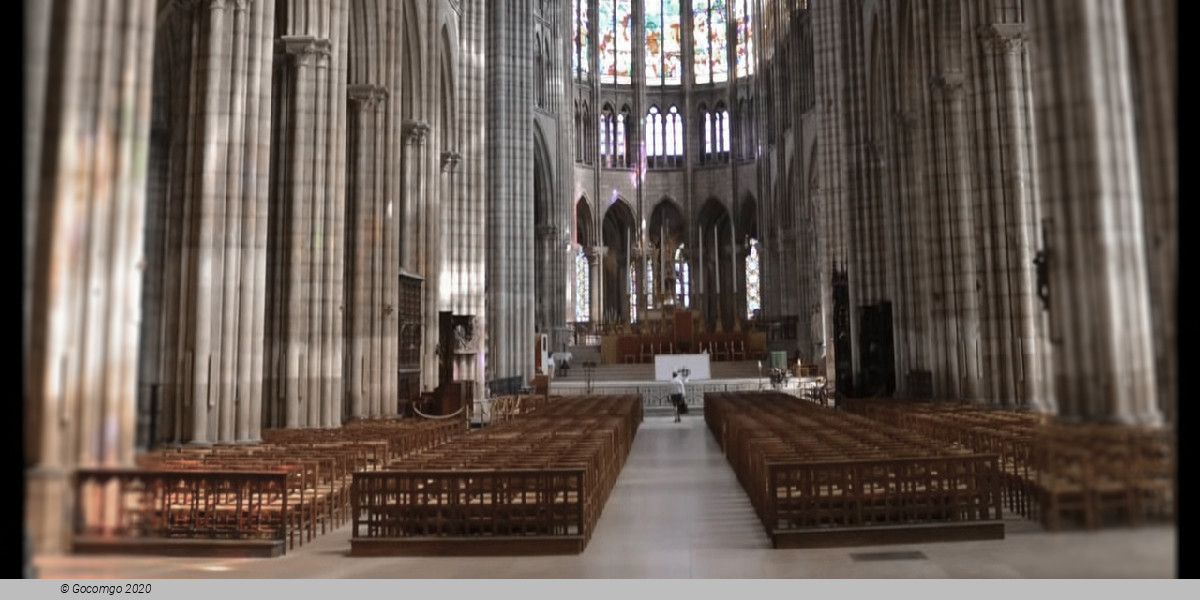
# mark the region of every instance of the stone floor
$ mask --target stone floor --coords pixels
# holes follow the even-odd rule
[[[647,416],[635,439],[633,450],[607,503],[588,547],[581,555],[540,557],[350,558],[348,525],[276,559],[219,559],[147,557],[39,556],[34,560],[42,579],[126,578],[151,579],[190,578],[355,578],[564,578],[742,578],[765,579],[808,578],[833,579],[895,578],[1041,578],[1092,579],[1175,578],[1177,530],[1167,525],[1047,534],[1038,524],[1013,516],[1007,518],[1005,540],[799,550],[773,550],[750,504],[699,414],[690,414],[678,425],[668,416]]]

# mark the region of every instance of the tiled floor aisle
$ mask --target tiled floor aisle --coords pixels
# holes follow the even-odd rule
[[[1007,521],[1006,540],[810,550],[774,550],[746,498],[700,415],[689,415],[683,423],[675,424],[670,417],[648,417],[639,430],[632,451],[585,552],[579,556],[435,558],[349,558],[349,525],[277,559],[194,559],[143,557],[38,557],[39,576],[46,578],[367,578],[1072,578],[1174,578],[1176,529],[1168,526],[1050,534],[1035,524],[1015,517]],[[917,551],[927,558],[856,562],[852,553]]]

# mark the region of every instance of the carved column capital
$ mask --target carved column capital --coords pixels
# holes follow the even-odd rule
[[[962,73],[957,71],[947,71],[933,78],[930,83],[931,87],[935,93],[939,93],[948,99],[960,97],[962,93],[964,80]]]
[[[244,12],[253,4],[254,0],[234,0],[235,4],[235,10],[239,12]]]
[[[308,65],[311,58],[318,53],[316,37],[308,36],[282,36],[279,41],[279,47],[282,53],[286,54],[294,66],[299,67],[303,67]]]
[[[978,31],[978,37],[984,49],[990,49],[998,53],[1007,54],[1018,54],[1023,50],[1025,38],[1025,25],[1020,23],[1013,24],[993,24],[980,27]]]
[[[327,68],[332,54],[332,45],[329,39],[319,39],[314,43],[313,52],[317,58],[317,68]]]
[[[213,10],[221,10],[223,11],[226,7],[227,1],[225,0],[205,0],[204,4],[206,9]]]
[[[548,224],[543,224],[535,226],[535,235],[538,240],[551,240],[557,237],[558,229],[556,226]]]
[[[388,90],[382,86],[370,84],[355,84],[347,86],[347,96],[350,101],[358,105],[359,109],[369,109],[387,100],[388,96]]]
[[[403,138],[406,144],[417,145],[423,145],[430,128],[427,123],[420,121],[405,121],[402,128],[403,134]]]
[[[457,152],[451,151],[446,151],[441,153],[441,167],[443,172],[450,173],[454,172],[461,159],[461,155]]]

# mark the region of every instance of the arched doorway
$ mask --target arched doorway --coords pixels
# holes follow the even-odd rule
[[[616,197],[610,204],[605,213],[602,226],[602,241],[605,248],[602,266],[602,301],[603,312],[599,320],[610,323],[626,323],[631,321],[634,316],[631,311],[631,294],[636,292],[631,286],[631,250],[635,223],[632,209],[624,199]]]
[[[593,230],[592,211],[586,197],[581,196],[576,203],[575,214],[573,269],[574,277],[573,288],[573,304],[572,321],[579,323],[591,322],[593,313],[592,270],[595,241],[595,235]]]
[[[735,306],[737,302],[736,291],[739,286],[735,284],[735,257],[732,250],[733,230],[730,214],[722,202],[715,198],[709,198],[701,208],[698,219],[698,231],[699,295],[701,312],[705,326],[711,330],[718,328],[729,331],[734,325]]]
[[[647,262],[648,299],[647,306],[651,308],[660,308],[665,305],[676,305],[678,300],[676,291],[679,277],[677,273],[676,262],[684,247],[686,236],[686,224],[681,210],[670,198],[664,198],[656,205],[651,214],[649,226],[649,238],[652,254]]]
[[[742,202],[737,213],[739,217],[737,222],[739,233],[737,238],[741,243],[738,254],[741,261],[743,280],[741,288],[743,292],[738,317],[753,320],[760,318],[762,305],[761,282],[761,260],[762,254],[759,241],[757,214],[757,204],[752,197],[747,196]]]

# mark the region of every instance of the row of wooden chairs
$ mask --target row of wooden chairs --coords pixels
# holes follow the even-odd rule
[[[711,355],[715,361],[742,361],[747,360],[747,352],[744,340],[719,340],[715,341],[702,341],[698,343],[699,352],[702,354],[706,353]]]
[[[1139,525],[1153,520],[1166,521],[1175,519],[1175,496],[1176,483],[1174,434],[1169,428],[1090,424],[1086,425],[1050,425],[1034,443],[1032,472],[1029,481],[1030,494],[1036,497],[1040,519],[1047,529],[1056,530],[1079,525],[1091,529],[1115,525]]]
[[[1175,455],[1174,434],[1171,428],[1089,424],[1060,424],[1046,414],[998,409],[976,405],[956,405],[903,401],[850,401],[844,408],[982,452],[997,452],[1001,457],[1006,501],[1009,509],[1041,522],[1050,530],[1074,526],[1093,528],[1175,518]]]
[[[748,355],[745,340],[714,340],[712,341],[701,341],[696,344],[696,352],[703,354],[709,354],[714,361],[740,361],[747,360]],[[655,355],[664,354],[675,354],[677,350],[676,344],[671,341],[645,341],[640,343],[638,354],[625,354],[624,363],[653,363]]]
[[[388,419],[353,421],[340,428],[268,430],[260,443],[219,443],[208,446],[173,446],[159,448],[136,456],[137,469],[91,470],[81,473],[76,492],[78,511],[77,527],[79,535],[108,541],[150,539],[257,539],[274,535],[275,526],[287,549],[304,544],[346,522],[350,518],[352,473],[378,470],[390,462],[441,443],[467,431],[462,423]]]
[[[551,397],[532,410],[514,414],[506,420],[393,463],[385,471],[355,475],[353,510],[353,541],[387,538],[461,538],[475,536],[544,536],[567,535],[581,536],[586,543],[632,446],[633,438],[642,419],[642,405],[638,395]]]
[[[834,526],[851,527],[1000,519],[1001,505],[998,456],[982,454],[856,415],[831,410],[778,392],[731,392],[705,395],[705,417],[765,525],[772,531]]]

